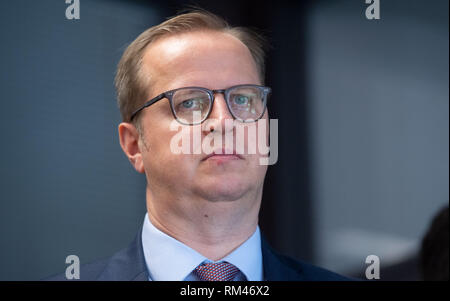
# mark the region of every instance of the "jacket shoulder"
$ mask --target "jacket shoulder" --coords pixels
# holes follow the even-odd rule
[[[282,255],[278,255],[283,262],[292,268],[293,268],[300,272],[306,281],[347,281],[352,280],[344,276],[323,268],[314,265],[303,261],[298,260]]]
[[[99,276],[104,270],[108,263],[111,258],[103,258],[105,259],[98,260],[90,263],[84,264],[80,266],[80,279],[67,279],[65,273],[61,273],[43,279],[43,281],[74,281],[78,280],[87,281],[91,281],[96,280]]]
[[[271,248],[263,236],[262,242],[263,260],[265,279],[271,281],[342,281],[351,280],[351,279],[330,271],[296,259],[280,254]]]
[[[127,281],[129,280],[142,281],[148,280],[148,275],[143,252],[141,237],[141,232],[139,232],[132,243],[126,248],[114,254],[113,256],[80,266],[80,281]],[[60,274],[43,279],[45,281],[66,281],[65,273]]]

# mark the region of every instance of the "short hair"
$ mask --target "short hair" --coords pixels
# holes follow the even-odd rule
[[[264,61],[266,41],[263,36],[248,28],[240,27],[232,27],[222,18],[204,10],[194,10],[170,18],[161,24],[152,27],[146,30],[142,33],[128,46],[119,62],[115,79],[115,84],[118,104],[123,122],[131,122],[130,117],[135,110],[146,101],[145,97],[149,87],[149,79],[141,73],[142,60],[144,52],[148,45],[162,37],[177,34],[202,30],[208,30],[227,33],[239,39],[249,50],[256,65],[260,80],[263,84],[265,75],[265,66]],[[139,126],[139,116],[133,120]]]

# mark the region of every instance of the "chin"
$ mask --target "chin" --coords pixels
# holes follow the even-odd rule
[[[245,183],[236,178],[232,179],[223,179],[220,177],[215,179],[211,179],[206,183],[197,188],[199,195],[208,200],[214,202],[221,202],[234,201],[239,199],[252,189],[249,183]]]

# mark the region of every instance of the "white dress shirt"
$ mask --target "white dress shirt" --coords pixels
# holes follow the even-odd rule
[[[151,222],[146,213],[143,226],[142,237],[143,250],[146,263],[149,274],[149,280],[162,281],[195,281],[199,279],[191,272],[199,265],[206,262],[213,262],[196,251],[181,242],[157,229]],[[252,236],[231,253],[217,262],[227,261],[237,267],[242,272],[237,274],[233,281],[263,281],[263,273],[260,230],[258,226]]]

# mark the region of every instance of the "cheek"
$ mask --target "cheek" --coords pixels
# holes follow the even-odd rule
[[[195,157],[188,154],[183,154],[183,142],[192,140],[189,130],[179,128],[172,131],[169,123],[167,126],[155,125],[152,130],[145,133],[145,144],[147,147],[143,153],[144,164],[147,170],[155,172],[157,170],[160,174],[164,173],[168,175],[175,173],[182,174],[187,177],[192,173],[193,166],[195,163]]]
[[[245,123],[237,124],[235,133],[236,137],[236,150],[241,154],[243,149],[243,155],[254,157],[267,156],[269,149],[269,124],[268,119],[262,119],[257,122],[246,124]]]

